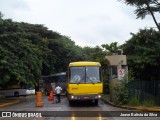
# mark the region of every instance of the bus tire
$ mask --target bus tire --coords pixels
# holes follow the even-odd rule
[[[19,92],[15,92],[14,95],[15,97],[19,97]]]

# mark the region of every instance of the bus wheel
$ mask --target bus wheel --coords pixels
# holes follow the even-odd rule
[[[14,95],[15,97],[19,97],[19,92],[15,92]]]

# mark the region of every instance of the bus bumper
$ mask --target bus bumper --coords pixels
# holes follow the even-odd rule
[[[101,99],[101,94],[91,94],[87,95],[89,94],[85,95],[87,94],[83,95],[76,95],[70,94],[69,96],[68,94],[68,99],[71,100],[96,100]]]

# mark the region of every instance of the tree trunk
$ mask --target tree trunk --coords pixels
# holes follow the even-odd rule
[[[147,7],[150,12],[153,19],[160,33],[160,27],[156,20],[156,19],[153,12],[150,7],[148,3],[146,3]]]

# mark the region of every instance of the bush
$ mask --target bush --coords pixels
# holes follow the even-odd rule
[[[128,81],[133,81],[134,79],[135,78],[131,76],[133,76],[133,72],[131,71],[129,71],[128,74],[125,75],[123,79],[118,82],[116,83],[118,84],[113,85],[112,88],[114,92],[115,96],[115,103],[121,105],[127,104],[129,100],[128,90],[127,85],[128,87]]]
[[[103,88],[103,93],[108,94],[109,92],[109,84],[108,83],[104,83]]]
[[[109,95],[107,94],[102,94],[102,99],[106,101],[110,100],[109,99]]]
[[[148,107],[152,107],[156,106],[155,101],[151,99],[147,99],[143,101],[143,106]]]
[[[128,105],[134,106],[138,106],[141,105],[141,104],[137,97],[135,95],[133,98],[132,96],[128,103]]]
[[[115,97],[116,101],[116,104],[123,105],[128,103],[128,91],[126,87],[125,88],[125,83],[123,82],[118,84],[117,84],[113,87],[115,95],[116,99]]]

